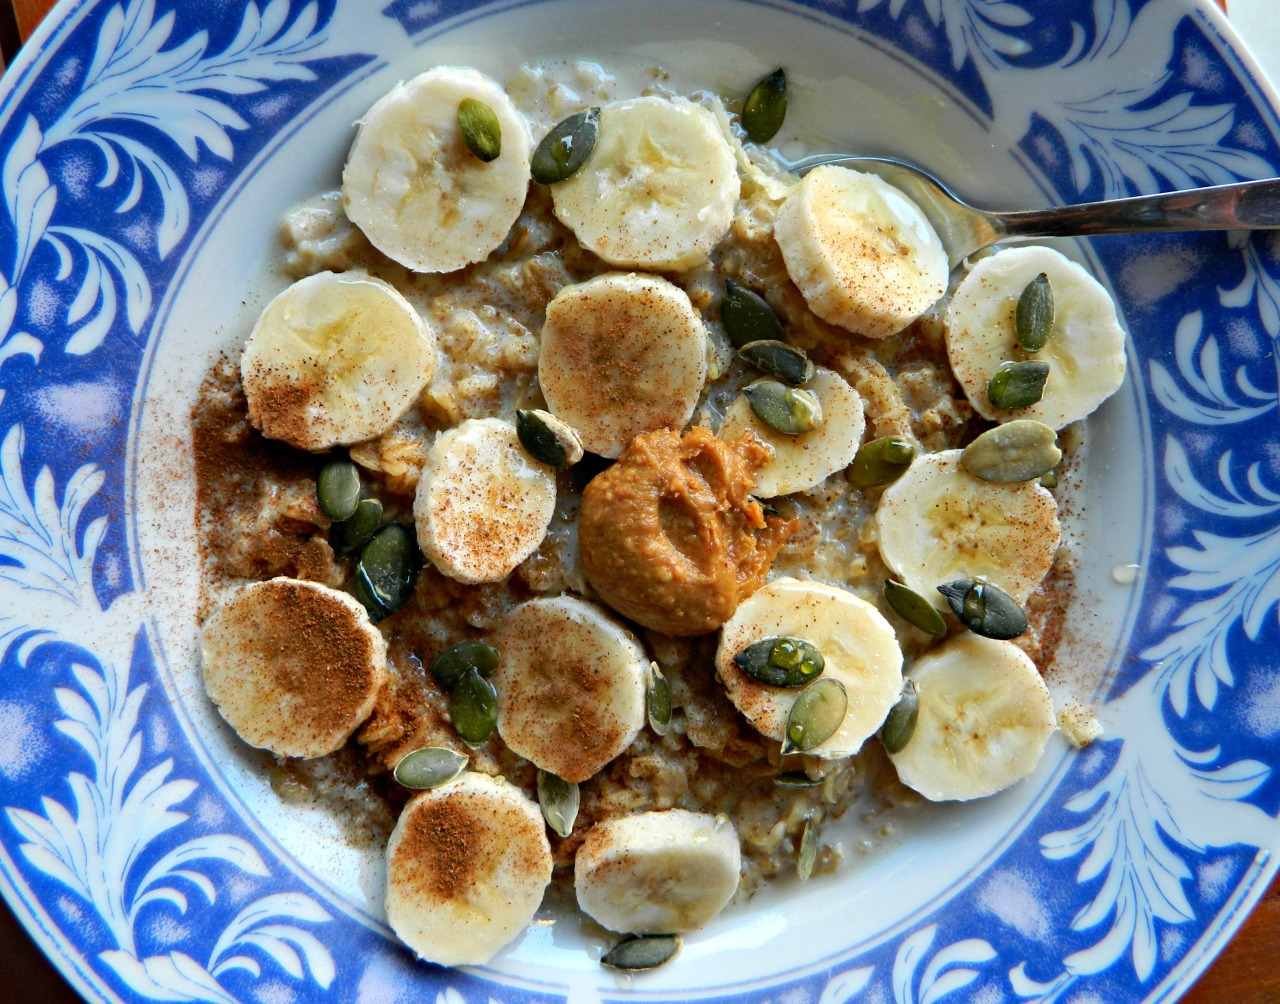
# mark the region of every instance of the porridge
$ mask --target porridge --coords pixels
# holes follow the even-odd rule
[[[322,793],[388,841],[387,914],[394,931],[421,957],[446,965],[486,962],[530,922],[550,884],[572,893],[600,927],[648,942],[646,959],[775,876],[832,873],[842,856],[823,828],[848,815],[880,834],[921,801],[985,797],[1029,775],[1056,723],[1040,673],[1052,662],[1072,587],[1054,492],[1081,440],[1075,425],[1123,379],[1123,336],[1105,292],[1082,270],[1047,248],[1005,249],[973,263],[949,295],[947,255],[920,210],[875,176],[822,167],[799,180],[776,165],[765,145],[785,109],[785,77],[770,75],[731,114],[714,94],[680,94],[659,70],[638,95],[594,65],[525,67],[502,86],[470,69],[439,67],[397,87],[366,114],[345,168],[343,192],[321,194],[287,214],[280,229],[291,285],[265,309],[240,358],[215,364],[193,413],[202,565],[202,649],[208,694],[243,740],[278,755],[279,791]],[[1089,368],[1072,353],[1075,328],[1088,331]]]

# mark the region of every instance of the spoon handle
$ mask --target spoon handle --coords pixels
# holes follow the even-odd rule
[[[989,213],[991,219],[1003,233],[1002,237],[1028,237],[1079,236],[1103,234],[1178,231],[1280,228],[1280,179],[1265,180],[1029,211]]]

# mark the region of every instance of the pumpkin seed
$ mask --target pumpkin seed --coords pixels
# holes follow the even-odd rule
[[[822,409],[818,398],[809,390],[786,386],[777,380],[761,379],[747,386],[744,391],[753,412],[764,424],[784,434],[797,435],[812,431],[822,423]]]
[[[1001,424],[981,434],[962,451],[960,462],[962,467],[976,477],[989,482],[1006,483],[1019,483],[1039,478],[1054,467],[1063,457],[1056,443],[1056,432],[1039,421],[1020,419]]]
[[[790,688],[803,687],[821,674],[825,666],[823,657],[817,648],[803,639],[783,637],[770,637],[751,644],[733,657],[733,661],[744,673],[761,682],[772,686]]]
[[[1015,335],[1020,346],[1027,352],[1037,352],[1045,346],[1051,332],[1054,316],[1054,300],[1051,286],[1047,274],[1041,273],[1024,288],[1019,298],[1015,312]]]
[[[619,942],[600,959],[603,965],[623,970],[636,971],[652,969],[662,965],[674,958],[681,948],[682,940],[678,934],[663,934],[659,935],[631,935]]]
[[[468,670],[474,668],[485,678],[489,677],[498,664],[500,656],[496,649],[484,642],[476,640],[464,640],[450,647],[434,658],[429,667],[432,676],[446,689],[451,690]]]
[[[881,728],[881,741],[887,753],[896,754],[906,747],[914,733],[918,719],[919,709],[919,692],[917,682],[909,678],[904,681],[900,697],[888,714]]]
[[[819,847],[819,828],[810,815],[805,821],[802,831],[797,854],[796,869],[798,879],[803,882],[809,879],[816,863]]]
[[[475,667],[466,670],[452,690],[450,712],[454,727],[460,738],[472,747],[482,746],[490,737],[496,725],[497,713],[497,694],[492,684],[482,676]]]
[[[999,640],[1008,640],[1019,636],[1027,630],[1028,622],[1025,613],[1007,592],[983,578],[958,580],[937,587],[947,600],[949,606],[963,625],[976,634]]]
[[[1056,474],[1051,469],[1041,476],[1039,483],[1042,487],[1050,490],[1056,488],[1059,482]]]
[[[501,153],[501,125],[495,113],[490,106],[474,98],[464,98],[459,104],[457,112],[457,121],[465,143],[472,154],[485,163],[495,160]]]
[[[906,471],[916,456],[916,447],[911,441],[900,437],[884,437],[865,444],[857,452],[850,468],[850,477],[854,485],[861,487],[870,487],[890,484]]]
[[[317,500],[322,511],[327,517],[336,522],[347,520],[354,515],[360,501],[361,484],[358,467],[349,460],[331,460],[322,467],[317,478]]]
[[[570,425],[546,411],[534,409],[530,410],[517,410],[516,417],[517,434],[522,446],[534,459],[553,467],[564,468],[571,466],[582,459],[584,452],[580,436]]]
[[[330,530],[330,545],[337,556],[344,557],[359,553],[368,542],[382,522],[383,508],[379,499],[367,498],[359,501],[352,516],[345,520],[333,524]]]
[[[651,729],[659,736],[666,735],[670,728],[672,715],[672,699],[670,685],[661,672],[656,662],[651,661],[649,679],[646,691],[646,704],[648,720]]]
[[[793,705],[788,717],[785,736],[781,750],[783,755],[798,751],[803,752],[814,748],[829,739],[839,728],[847,711],[848,699],[845,687],[839,680],[829,677],[817,680],[800,693]]]
[[[760,295],[730,279],[726,279],[724,295],[721,302],[721,321],[727,335],[734,346],[740,348],[754,341],[781,341],[783,336],[782,326],[773,310]]]
[[[773,780],[778,787],[790,790],[804,790],[819,787],[825,783],[823,778],[813,779],[802,771],[788,771],[775,776]]]
[[[468,757],[455,751],[441,747],[425,747],[414,750],[400,759],[393,772],[394,779],[404,787],[421,790],[434,788],[444,785],[459,775],[468,763]]]
[[[562,838],[567,838],[572,831],[580,805],[580,795],[578,783],[568,782],[550,772],[539,768],[536,781],[538,800],[544,819],[554,832]]]
[[[738,349],[738,355],[747,362],[766,373],[789,385],[799,386],[814,376],[814,365],[803,350],[776,339],[765,339],[747,343]]]
[[[541,184],[550,184],[568,179],[582,166],[595,146],[599,134],[600,108],[593,107],[568,117],[553,127],[537,146],[531,159],[532,179]]]
[[[366,607],[375,622],[397,611],[411,595],[420,564],[416,541],[411,533],[398,523],[389,523],[375,533],[361,551],[355,572],[355,595]]]
[[[930,601],[901,583],[893,580],[886,580],[883,589],[884,596],[892,609],[907,622],[927,633],[936,637],[944,636],[947,631],[946,624],[941,614]]]
[[[988,383],[987,396],[993,406],[1007,410],[1013,410],[1031,406],[1041,400],[1049,371],[1049,363],[1035,361],[1006,364],[994,374]]]
[[[779,68],[760,80],[749,93],[745,101],[741,115],[741,122],[749,140],[757,143],[765,143],[774,137],[783,123],[787,108],[787,78],[784,70]]]

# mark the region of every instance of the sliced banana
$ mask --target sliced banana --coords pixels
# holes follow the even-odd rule
[[[914,732],[904,748],[891,756],[901,781],[931,800],[967,800],[991,795],[1030,775],[1035,769],[1056,726],[1051,696],[1034,663],[1017,645],[968,633],[956,636],[920,658],[907,674],[918,686],[918,716]]]
[[[531,140],[528,125],[498,84],[472,68],[440,66],[396,86],[365,113],[344,167],[342,189],[346,213],[377,249],[404,266],[419,272],[447,272],[483,260],[502,243],[523,207],[530,179]],[[484,163],[468,149],[458,125],[458,107],[467,98],[477,99],[493,109],[501,129],[501,153],[496,159]]]
[[[1049,572],[1060,541],[1060,528],[1054,496],[1035,481],[1010,484],[984,482],[965,471],[960,463],[960,449],[918,457],[898,480],[884,491],[875,516],[882,559],[911,590],[931,599],[940,610],[947,610],[945,598],[936,590],[938,586],[958,579],[984,576],[1022,605]]]
[[[641,274],[610,273],[561,289],[547,306],[538,365],[539,382],[552,413],[578,430],[585,450],[615,459],[637,434],[664,428],[681,429],[689,422],[706,378],[707,333],[686,292],[665,279]]]
[[[404,808],[387,844],[386,917],[395,934],[424,960],[445,966],[484,964],[531,923],[551,878],[553,859],[540,808],[522,790],[507,780],[469,771],[447,785],[417,794]]]
[[[579,242],[613,266],[658,271],[683,271],[703,262],[728,231],[740,189],[734,152],[711,111],[684,99],[652,96],[609,103],[601,109],[598,141],[579,171],[552,187],[555,215],[573,230]]]
[[[433,375],[436,363],[436,333],[394,286],[361,272],[322,272],[297,281],[275,297],[260,315],[241,357],[241,375],[251,422],[267,436],[306,450],[323,451],[338,445],[350,445],[379,436],[399,419]]]
[[[819,367],[804,387],[818,397],[823,417],[822,423],[810,432],[794,435],[778,432],[759,420],[745,395],[739,395],[727,410],[719,434],[721,439],[736,439],[749,430],[773,450],[773,457],[757,474],[753,494],[764,499],[812,488],[851,463],[861,442],[865,427],[863,402],[857,392],[836,372]]]
[[[515,608],[500,625],[493,643],[502,656],[490,679],[498,693],[498,731],[507,746],[539,767],[571,783],[587,780],[628,747],[647,721],[646,692],[650,662],[634,636],[593,605],[568,595],[531,600]]]
[[[317,583],[281,577],[240,586],[227,596],[204,623],[200,640],[205,688],[222,716],[245,742],[281,756],[311,758],[336,751],[370,714],[378,692],[388,680],[385,642],[360,603],[349,595]]]
[[[726,817],[673,809],[617,818],[596,824],[586,835],[576,854],[574,870],[575,889],[579,907],[604,927],[620,933],[655,934],[688,932],[702,927],[724,908],[737,890],[742,856],[737,832]]]
[[[955,291],[944,315],[948,354],[955,375],[975,410],[990,420],[1035,419],[1057,430],[1088,415],[1121,386],[1126,370],[1125,335],[1109,292],[1081,266],[1051,249],[1037,246],[1009,248],[978,261]],[[1003,364],[1031,359],[1048,363],[1049,370],[1040,401],[1028,407],[1007,411],[993,406],[987,396],[987,385]],[[1029,354],[1019,347],[1014,328],[1014,313],[1023,290],[1041,273],[1048,275],[1054,303],[1054,321],[1047,341],[1041,350]]]
[[[723,628],[715,666],[731,701],[760,733],[778,740],[783,739],[790,710],[801,690],[772,687],[747,676],[733,661],[733,657],[751,644],[769,637],[796,637],[816,646],[826,663],[821,678],[834,678],[844,685],[849,702],[843,722],[832,737],[807,752],[827,760],[852,756],[879,727],[899,697],[902,685],[902,654],[891,625],[875,607],[847,590],[815,582],[779,577],[744,601]]]
[[[918,206],[902,192],[876,176],[829,165],[814,169],[791,191],[777,214],[774,231],[789,275],[816,315],[865,337],[883,338],[897,333],[927,310],[946,290],[950,268],[942,242]]]
[[[552,469],[532,459],[520,444],[514,425],[499,418],[472,419],[440,434],[431,447],[416,490],[414,513],[418,542],[425,556],[444,574],[464,583],[499,581],[536,550],[545,536],[555,508],[556,484]]]

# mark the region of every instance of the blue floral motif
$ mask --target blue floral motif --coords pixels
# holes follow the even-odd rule
[[[564,988],[541,991],[419,966],[330,901],[236,815],[198,762],[156,738],[183,728],[159,695],[145,589],[124,574],[124,434],[105,432],[87,459],[65,454],[30,406],[25,392],[101,370],[132,386],[160,304],[196,231],[264,143],[263,135],[308,111],[373,57],[330,29],[348,0],[235,0],[198,13],[164,0],[107,0],[84,5],[44,54],[32,58],[0,109],[0,697],[11,695],[31,738],[59,769],[44,777],[18,759],[0,768],[0,865],[49,917],[54,936],[86,960],[78,976],[97,999],[235,1001],[250,999],[512,1001],[564,999]],[[1114,689],[1102,696],[1106,738],[1068,765],[1038,809],[984,873],[875,946],[841,954],[805,975],[781,973],[771,986],[723,990],[729,999],[877,1000],[905,1004],[974,1000],[1152,999],[1194,965],[1262,872],[1255,862],[1278,842],[1277,734],[1246,722],[1280,624],[1280,457],[1275,456],[1280,262],[1275,239],[1233,233],[1186,242],[1199,265],[1182,286],[1129,317],[1140,365],[1134,367],[1159,464],[1139,620],[1123,644]],[[1186,5],[1155,0],[811,0],[812,14],[838,17],[940,76],[991,118],[1063,201],[1271,176],[1280,162],[1280,129]],[[482,6],[467,0],[396,1],[379,6],[384,24],[415,37]],[[1026,927],[987,909],[1007,876],[1023,876],[1040,920]],[[1119,240],[1096,251],[1111,278],[1152,245]],[[1140,83],[1116,88],[1103,68],[1156,53]],[[213,167],[217,182],[199,188],[194,172]]]
[[[53,726],[79,748],[89,769],[69,772],[70,806],[50,795],[41,797],[39,811],[11,806],[5,811],[27,862],[92,906],[115,946],[98,954],[129,988],[147,998],[228,1002],[235,1000],[217,980],[236,967],[260,976],[259,952],[296,978],[304,977],[300,951],[312,978],[324,988],[334,980],[334,962],[328,949],[299,923],[324,923],[332,918],[309,894],[297,892],[262,895],[239,912],[219,936],[205,963],[179,951],[143,956],[136,934],[147,912],[164,903],[186,915],[194,892],[213,905],[218,893],[207,863],[219,861],[250,876],[267,877],[270,869],[250,842],[227,833],[203,833],[173,842],[173,831],[189,829],[190,815],[178,808],[196,792],[196,782],[173,778],[174,760],[169,757],[143,769],[144,745],[139,719],[148,684],[130,685],[133,646],[145,643],[139,607],[132,596],[119,597],[104,611],[91,584],[95,553],[105,530],[105,516],[80,527],[86,505],[103,484],[103,473],[89,464],[74,472],[58,501],[52,472],[44,466],[28,496],[22,466],[24,436],[21,426],[13,426],[0,447],[0,534],[3,578],[20,589],[42,591],[42,623],[5,617],[0,639],[23,669],[47,646],[70,643],[77,653],[65,659],[75,687],[57,687],[52,694],[63,716]],[[97,614],[92,633],[102,632],[116,643],[98,644],[74,631],[87,614]],[[161,849],[158,859],[146,864],[151,848]]]

